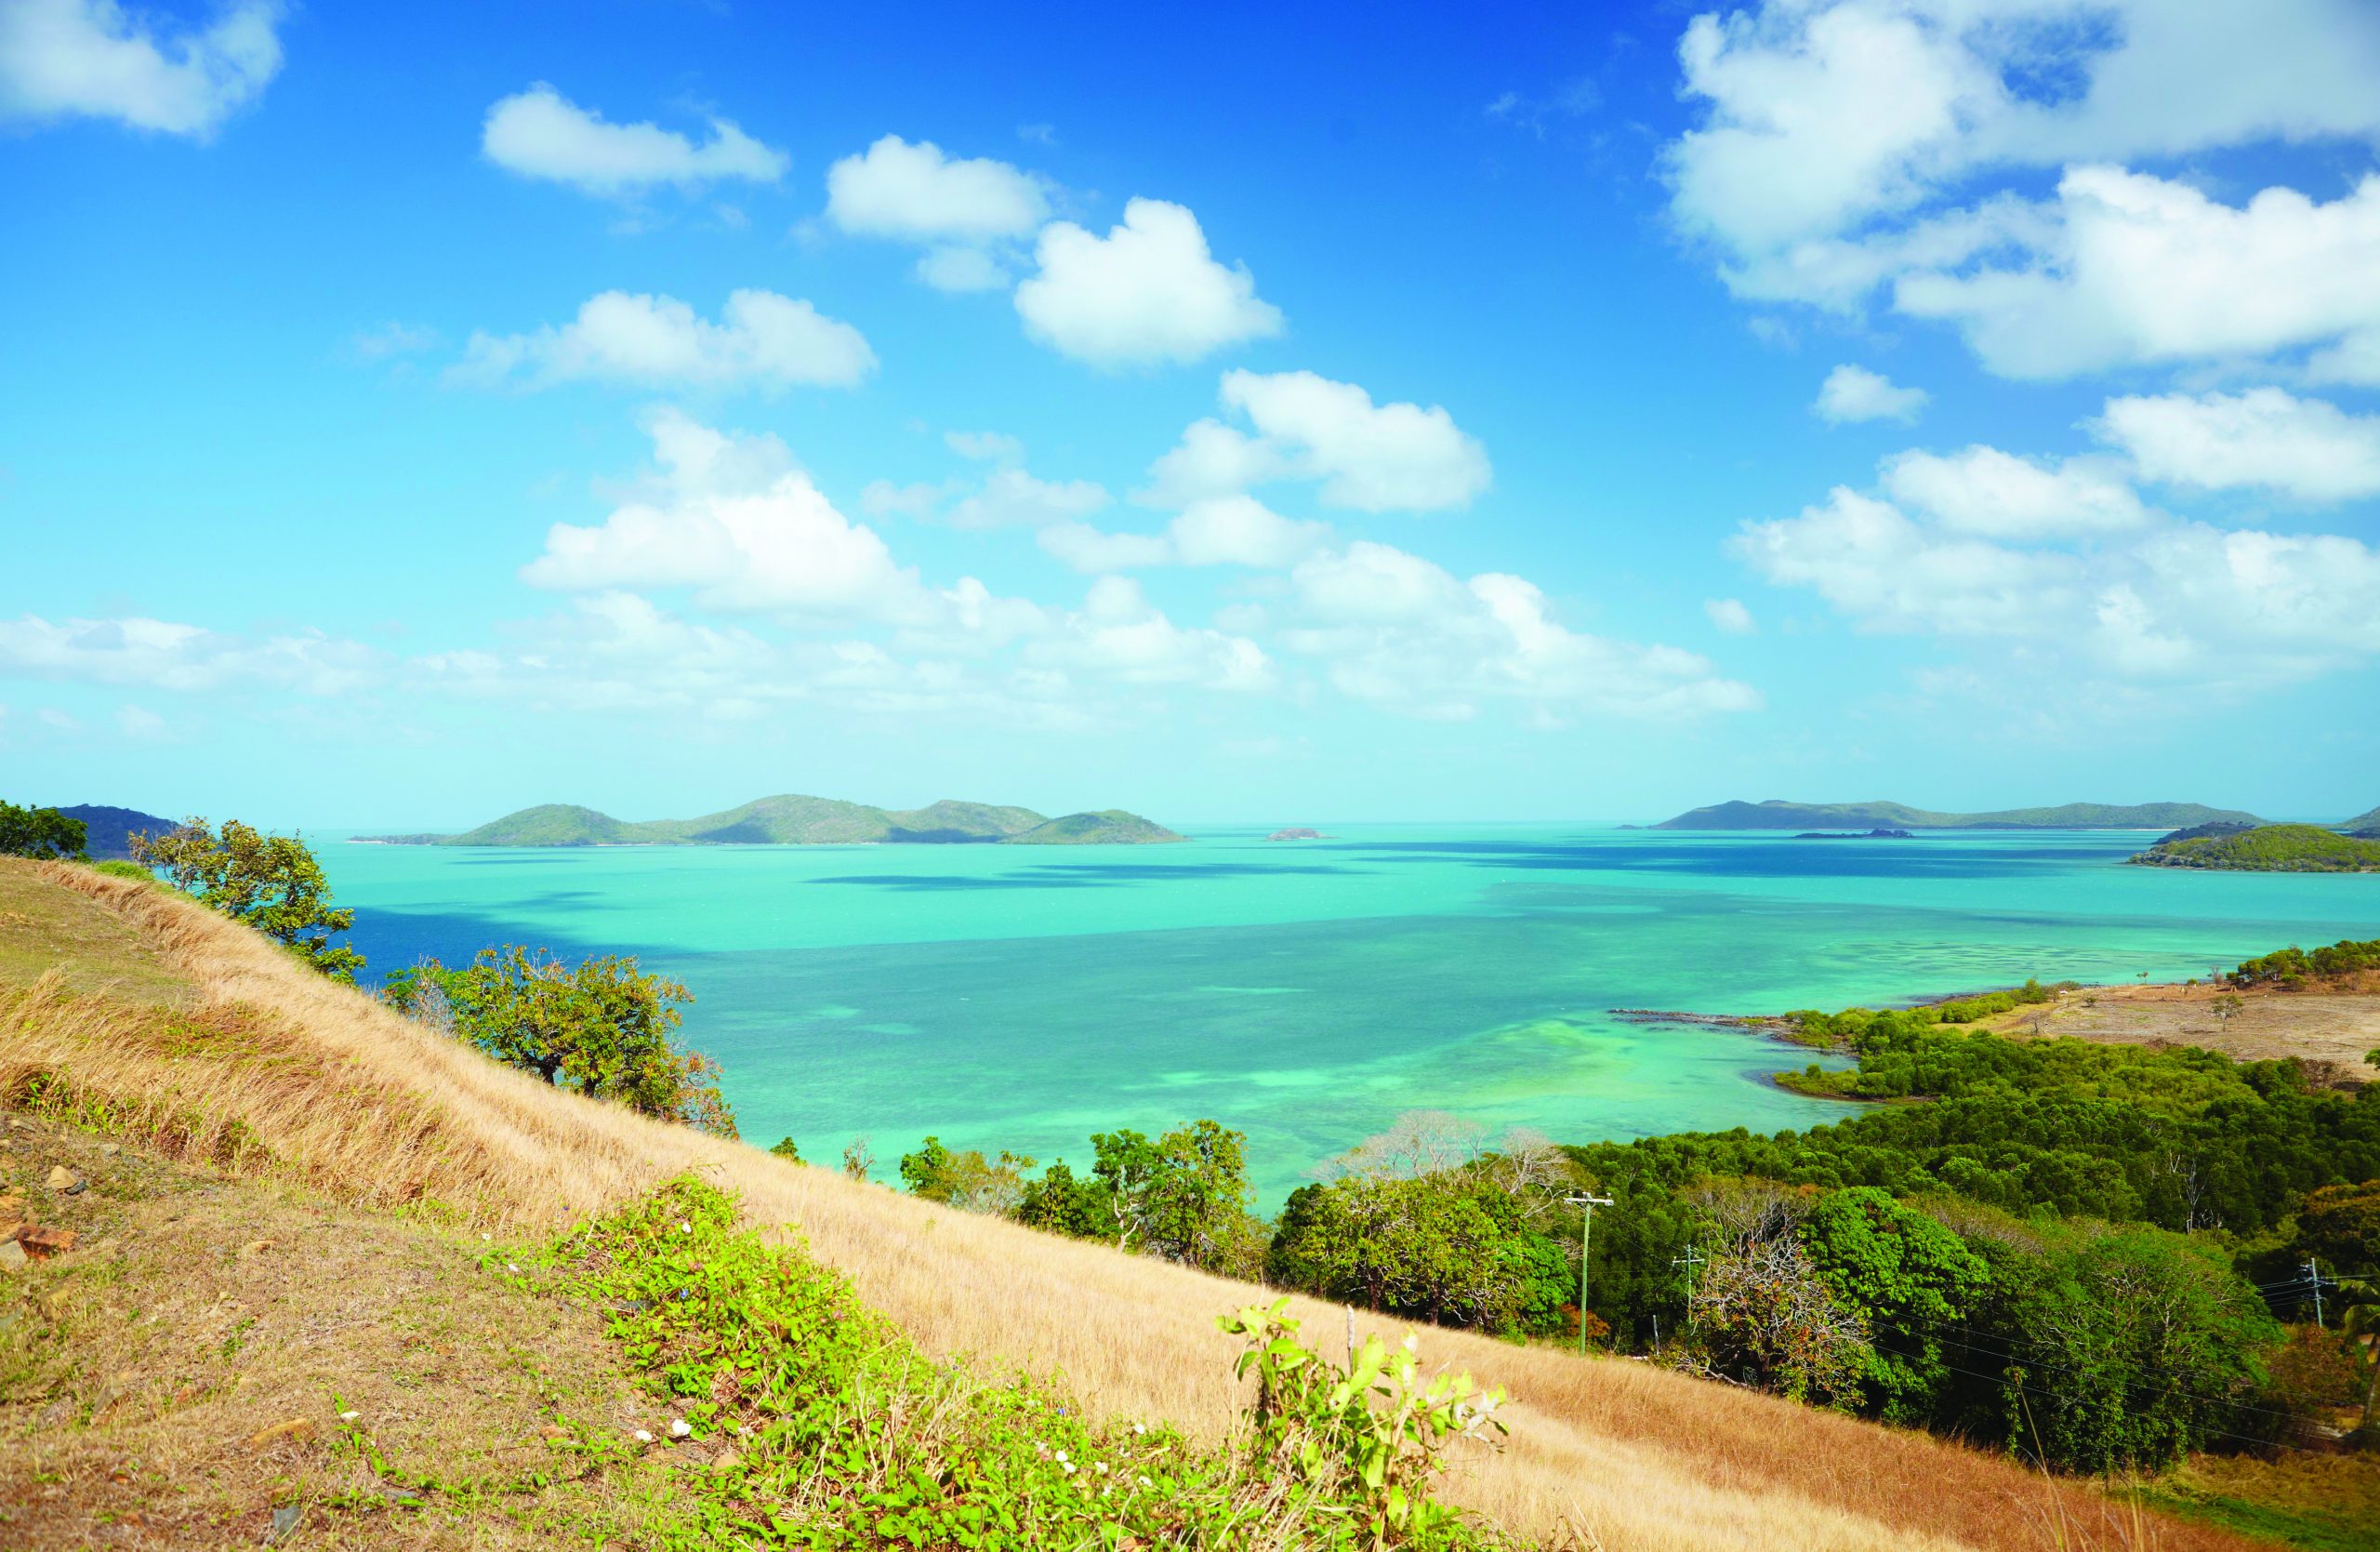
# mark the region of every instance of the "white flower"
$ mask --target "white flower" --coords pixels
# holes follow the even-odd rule
[[[508,1272],[518,1274],[521,1269],[516,1263],[508,1262],[506,1265]]]
[[[1062,1464],[1067,1463],[1068,1457],[1066,1452],[1061,1449],[1055,1452],[1054,1456],[1055,1460]]]
[[[634,1431],[634,1439],[641,1443],[650,1443],[654,1441],[654,1437],[649,1431],[641,1428]]]
[[[1132,1426],[1132,1432],[1137,1436],[1146,1434],[1145,1425],[1136,1422]]]
[[[690,1224],[681,1220],[678,1227],[681,1233],[691,1234],[691,1229]]]
[[[1100,1496],[1104,1499],[1111,1495],[1113,1484],[1103,1484],[1101,1491]]]
[[[492,1241],[492,1234],[483,1231],[481,1236],[483,1242]]]
[[[1104,1477],[1109,1473],[1109,1466],[1104,1462],[1095,1462],[1094,1466],[1095,1472]]]
[[[691,1424],[683,1418],[672,1419],[669,1425],[669,1433],[674,1438],[682,1439],[690,1436],[693,1431]]]
[[[338,1414],[340,1422],[352,1422],[360,1419],[360,1413],[351,1410],[343,1412]]]
[[[1070,1476],[1076,1473],[1077,1467],[1072,1463],[1061,1461],[1061,1467],[1064,1473]]]
[[[1151,1479],[1144,1475],[1137,1477],[1138,1485],[1144,1489],[1153,1486]]]

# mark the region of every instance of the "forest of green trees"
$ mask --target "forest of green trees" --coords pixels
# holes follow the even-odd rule
[[[2052,994],[2027,988],[1924,1009],[1798,1015],[1803,1038],[1847,1049],[1858,1065],[1825,1079],[1839,1094],[1880,1102],[1808,1131],[1692,1133],[1560,1148],[1528,1134],[1492,1139],[1452,1117],[1420,1111],[1323,1166],[1268,1226],[1252,1215],[1237,1135],[1208,1120],[1153,1139],[1126,1131],[1094,1136],[1091,1172],[928,1145],[899,1162],[907,1187],[933,1199],[1384,1312],[1530,1339],[1580,1340],[1848,1412],[2004,1445],[2068,1470],[2163,1466],[2191,1449],[2285,1445],[2315,1408],[2363,1401],[2379,1381],[2351,1337],[2380,1315],[2380,1088],[2293,1061],[2239,1062],[2204,1051],[2012,1039],[1961,1025]],[[2380,943],[2247,961],[2230,978],[2243,987],[2380,962]],[[1579,1307],[1580,1196],[1609,1198],[1594,1214],[1585,1309]],[[2307,1287],[2327,1287],[2325,1327],[2299,1323]]]

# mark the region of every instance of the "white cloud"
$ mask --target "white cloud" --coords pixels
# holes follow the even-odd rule
[[[139,617],[52,620],[28,614],[14,620],[0,620],[0,668],[25,677],[150,687],[189,694],[246,683],[277,686],[312,696],[347,694],[375,681],[384,666],[381,655],[356,643],[309,631],[254,638],[219,632],[194,625]]]
[[[1096,573],[1170,565],[1192,566],[1230,565],[1259,570],[1285,570],[1326,544],[1331,530],[1324,524],[1289,520],[1244,494],[1197,500],[1173,518],[1163,534],[1106,533],[1081,523],[1061,523],[1042,529],[1038,537],[1042,549],[1080,572]]]
[[[522,568],[522,578],[533,586],[573,591],[691,587],[703,607],[730,611],[786,611],[802,615],[890,620],[919,617],[926,593],[914,570],[898,565],[875,530],[843,517],[774,440],[729,437],[670,409],[648,418],[659,474],[596,525],[552,524],[542,554]]]
[[[2278,388],[2262,387],[2236,394],[2133,396],[2111,399],[2093,428],[2101,439],[2122,450],[2149,481],[2214,489],[2259,486],[2311,501],[2338,501],[2380,494],[2380,417],[2351,417],[2326,401],[2297,398]]]
[[[222,7],[204,29],[173,26],[142,10],[129,10],[111,0],[9,0],[0,7],[0,119],[52,120],[74,115],[115,119],[134,128],[206,139],[230,115],[257,98],[281,68],[282,53],[276,31],[284,11],[277,0],[250,0]]]
[[[1729,285],[1743,297],[1852,309],[1881,285],[1901,313],[1951,322],[1994,372],[2054,378],[2125,363],[2214,359],[2325,346],[2324,370],[2380,357],[2373,268],[2374,184],[2326,204],[2277,186],[2235,209],[2191,187],[2122,166],[2130,157],[2182,158],[2223,148],[2373,139],[2380,133],[2380,9],[2354,0],[1767,0],[1740,11],[1697,18],[1679,48],[1686,92],[1704,116],[1666,152],[1674,214],[1682,229],[1712,245]],[[2063,170],[2055,198],[2030,198],[2032,169]]]
[[[1327,505],[1367,511],[1438,510],[1461,506],[1488,488],[1493,474],[1482,445],[1459,429],[1444,407],[1404,403],[1376,405],[1362,388],[1302,371],[1267,375],[1234,370],[1222,378],[1221,401],[1249,420],[1254,435],[1212,419],[1200,420],[1185,430],[1182,443],[1151,466],[1152,484],[1138,497],[1152,505],[1175,505],[1242,491],[1251,485],[1287,478],[1318,480],[1320,499]]]
[[[961,245],[945,245],[932,248],[918,259],[913,270],[919,280],[934,289],[950,293],[969,293],[1000,289],[1008,284],[1009,272],[998,259],[982,249]]]
[[[709,119],[710,138],[699,145],[686,135],[645,122],[619,126],[569,101],[549,84],[539,82],[523,92],[499,99],[490,108],[483,126],[482,149],[486,158],[516,174],[566,183],[600,197],[631,196],[666,184],[691,192],[711,183],[730,179],[774,184],[791,165],[786,153],[764,145],[724,118]]]
[[[114,718],[118,728],[126,737],[142,740],[155,739],[164,736],[167,726],[165,720],[156,713],[135,704],[127,704],[120,707]]]
[[[1724,633],[1734,635],[1747,635],[1756,633],[1758,627],[1749,608],[1737,598],[1705,600],[1703,606],[1704,612],[1713,626]]]
[[[1721,677],[1707,658],[1677,648],[1623,643],[1573,631],[1556,621],[1540,590],[1519,577],[1490,573],[1461,581],[1421,557],[1368,540],[1304,561],[1291,575],[1299,622],[1284,634],[1292,649],[1324,661],[1330,683],[1352,696],[1401,714],[1448,722],[1471,719],[1488,699],[1527,702],[1542,723],[1581,713],[1652,716],[1690,715],[1755,709],[1761,698],[1750,686]]]
[[[955,528],[1038,527],[1050,524],[1078,522],[1109,504],[1109,492],[1092,481],[1042,481],[1019,468],[998,468],[987,476],[980,488],[953,504],[946,518]]]
[[[1913,421],[1931,398],[1923,389],[1897,386],[1882,375],[1852,364],[1836,365],[1823,382],[1813,410],[1822,418],[1833,424],[1891,419],[1905,423]]]
[[[950,159],[932,141],[909,142],[888,133],[862,153],[835,161],[827,173],[827,219],[846,233],[928,244],[950,242],[976,243],[1028,235],[1048,218],[1048,199],[1041,181],[1007,163],[987,158]]]
[[[1911,450],[1884,460],[1881,471],[1884,487],[1894,499],[1932,518],[1946,532],[1996,538],[2013,538],[2120,532],[2137,528],[2150,521],[2150,514],[2117,469],[2102,459],[2074,458],[2054,465],[2020,458],[1979,444],[1948,456]]]
[[[1135,581],[1109,575],[1091,583],[1082,611],[1069,617],[1055,633],[1026,647],[1027,661],[1079,669],[1133,684],[1191,683],[1216,690],[1253,691],[1270,688],[1275,677],[1270,660],[1254,641],[1211,629],[1178,626],[1150,604]]]
[[[1103,238],[1071,222],[1054,221],[1041,231],[1037,248],[1038,272],[1017,285],[1015,304],[1030,337],[1071,357],[1107,368],[1196,360],[1225,346],[1276,335],[1284,327],[1280,311],[1256,297],[1254,280],[1244,265],[1227,268],[1213,259],[1197,219],[1186,207],[1161,201],[1135,197],[1126,206],[1123,221]]]
[[[424,325],[414,325],[392,320],[374,328],[359,331],[349,338],[346,351],[353,361],[368,364],[422,353],[439,348],[443,339],[437,330]]]
[[[2184,184],[2107,166],[2069,169],[2056,187],[2055,238],[2021,252],[2016,264],[1965,271],[1918,270],[1900,276],[1892,292],[1898,312],[1956,325],[1985,365],[2004,377],[2056,378],[2127,364],[2254,356],[2380,333],[2380,176],[2369,175],[2348,194],[2322,204],[2287,188],[2268,188],[2237,209]]]
[[[1005,433],[950,431],[945,432],[943,440],[950,450],[968,459],[998,463],[1017,463],[1023,460],[1025,449],[1019,439]]]
[[[1746,524],[1730,551],[1770,583],[1810,588],[1860,630],[1954,638],[2000,654],[1992,678],[2025,672],[2073,693],[2090,681],[2231,691],[2300,680],[2380,657],[2380,613],[2369,605],[2380,590],[2380,552],[2348,537],[2227,530],[2144,511],[2121,543],[2088,524],[2056,527],[2006,523],[2004,509],[1964,531],[1941,514],[1843,487],[1793,518]],[[1896,472],[1917,467],[1905,458],[1885,464],[1887,487]],[[2008,463],[2043,474],[2040,466],[2010,458]]]
[[[857,328],[819,312],[810,302],[762,290],[744,289],[732,292],[717,324],[699,317],[691,306],[673,298],[610,291],[588,299],[572,323],[525,335],[496,336],[475,331],[448,378],[464,385],[538,389],[571,381],[594,380],[653,386],[847,386],[862,379],[876,366],[875,355]]]

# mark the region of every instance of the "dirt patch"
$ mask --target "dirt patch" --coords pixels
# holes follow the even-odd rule
[[[0,1196],[23,1196],[25,1215],[76,1234],[74,1249],[0,1272],[0,1545],[12,1547],[552,1545],[571,1522],[634,1520],[627,1500],[657,1488],[661,1467],[638,1457],[632,1430],[666,1428],[663,1406],[629,1386],[594,1313],[512,1290],[480,1266],[493,1244],[417,1220],[359,1214],[290,1188],[223,1179],[146,1158],[64,1127],[0,1117]],[[52,1170],[64,1170],[80,1190],[51,1189]]]
[[[2107,1043],[2185,1045],[2210,1049],[2241,1061],[2290,1058],[2334,1064],[2326,1073],[2333,1081],[2353,1085],[2380,1076],[2364,1062],[2365,1054],[2380,1046],[2380,988],[2297,991],[2262,990],[2240,992],[2209,986],[2149,985],[2087,988],[1982,1021],[1977,1026],[2005,1034],[2063,1036]],[[2238,1010],[2226,1019],[2217,1013],[2217,999],[2228,994],[2239,999]]]

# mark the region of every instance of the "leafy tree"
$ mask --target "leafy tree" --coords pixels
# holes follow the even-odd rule
[[[694,1001],[682,983],[641,971],[631,956],[597,956],[572,967],[542,949],[507,946],[481,950],[469,966],[450,969],[433,959],[390,975],[381,996],[401,1012],[448,1031],[503,1063],[588,1096],[621,1102],[635,1110],[729,1138],[736,1134],[734,1118],[718,1088],[719,1065],[700,1053],[679,1049],[671,1038],[682,1019],[677,1005]]]
[[[0,800],[0,854],[36,859],[80,859],[85,857],[87,834],[86,823],[51,808],[22,807]]]
[[[247,924],[287,948],[318,971],[350,984],[365,964],[364,955],[348,946],[331,946],[332,935],[351,930],[354,911],[331,908],[331,891],[314,856],[298,837],[267,834],[239,821],[225,821],[218,832],[195,816],[163,836],[134,835],[129,842],[135,859],[207,907]]]
[[[1855,1398],[1873,1359],[1861,1312],[1834,1296],[1799,1240],[1790,1233],[1751,1237],[1724,1249],[1705,1268],[1690,1302],[1696,1337],[1714,1366],[1797,1399],[1838,1403]]]
[[[1154,1141],[1130,1129],[1093,1135],[1094,1174],[1105,1187],[1116,1244],[1213,1271],[1245,1258],[1254,1228],[1248,1213],[1250,1191],[1246,1174],[1243,1134],[1207,1119],[1167,1132]]]
[[[798,1146],[793,1137],[786,1136],[767,1150],[772,1155],[794,1163],[803,1162]]]
[[[1025,1172],[1034,1166],[1035,1160],[1005,1151],[991,1160],[979,1150],[954,1151],[930,1134],[916,1152],[901,1157],[897,1172],[912,1194],[964,1211],[1001,1216],[1013,1215],[1024,1195]]]
[[[2380,1178],[2351,1185],[2325,1187],[2308,1193],[2298,1214],[2294,1259],[2312,1258],[2355,1271],[2380,1274]]]
[[[1052,1162],[1040,1177],[1025,1185],[1016,1216],[1018,1221],[1031,1227],[1078,1239],[1098,1240],[1109,1239],[1117,1221],[1111,1184],[1101,1176],[1078,1177],[1062,1158]]]
[[[1861,1311],[1871,1345],[1866,1360],[1867,1411],[1890,1422],[1922,1423],[1933,1414],[1952,1376],[1940,1337],[1943,1329],[1961,1325],[1990,1279],[1987,1267],[1950,1228],[1873,1187],[1856,1187],[1822,1196],[1798,1231],[1819,1279],[1841,1304]]]

